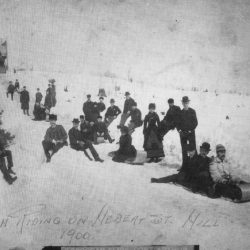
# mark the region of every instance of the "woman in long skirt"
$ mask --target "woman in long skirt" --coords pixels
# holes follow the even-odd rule
[[[165,155],[163,150],[163,146],[159,131],[160,122],[158,114],[155,111],[156,107],[154,103],[150,103],[149,106],[149,113],[145,116],[144,123],[144,127],[143,131],[144,135],[144,146],[143,144],[144,149],[147,153],[147,158],[150,158],[149,163],[154,162],[160,162],[159,158],[164,157]]]

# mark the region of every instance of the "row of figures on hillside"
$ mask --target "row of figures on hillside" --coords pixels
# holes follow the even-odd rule
[[[45,97],[44,104],[42,104],[43,95],[41,93],[39,88],[37,88],[37,91],[35,95],[35,101],[33,113],[34,115],[34,120],[45,120],[49,113],[51,108],[56,106],[56,92],[55,79],[50,79],[49,82]],[[26,87],[27,86],[23,86],[21,90],[20,88],[20,84],[18,80],[17,78],[14,85],[12,81],[9,81],[9,84],[6,93],[7,97],[11,96],[11,99],[13,102],[14,94],[16,91],[20,96],[21,109],[23,110],[23,113],[29,116],[30,115],[29,110],[30,96],[29,92]]]

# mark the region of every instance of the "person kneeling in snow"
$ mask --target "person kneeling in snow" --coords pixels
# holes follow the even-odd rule
[[[68,132],[70,144],[71,148],[76,150],[79,151],[83,151],[86,156],[92,161],[92,159],[88,154],[86,151],[86,149],[90,149],[91,152],[95,160],[96,161],[103,162],[103,161],[99,156],[92,144],[91,141],[87,140],[84,139],[80,130],[78,129],[80,121],[79,120],[75,118],[72,122],[73,122],[73,126]]]
[[[60,149],[64,146],[66,146],[68,145],[67,140],[67,134],[65,130],[62,125],[58,125],[56,124],[57,118],[57,116],[53,114],[50,114],[49,116],[50,126],[47,130],[43,141],[42,142],[42,143],[47,160],[46,162],[50,162],[52,155],[54,154]],[[52,151],[52,153],[49,152]]]
[[[124,162],[129,159],[137,157],[136,156],[137,152],[135,148],[132,144],[132,138],[130,134],[129,135],[129,131],[128,127],[124,126],[121,129],[121,136],[119,142],[120,146],[118,150],[114,152],[113,151],[114,155],[112,159],[112,160],[116,162]]]
[[[97,118],[97,123],[96,121],[93,127],[94,135],[94,144],[98,144],[97,139],[97,137],[104,137],[105,141],[107,138],[110,143],[111,143],[115,140],[111,138],[109,132],[105,123],[105,122],[102,121],[102,116],[99,115]]]
[[[232,167],[230,163],[226,158],[226,150],[224,146],[220,144],[219,143],[216,147],[216,152],[217,156],[214,158],[209,167],[210,173],[213,180],[215,184],[214,186],[214,190],[216,195],[221,196],[232,199],[233,200],[237,199],[239,200],[241,196],[241,192],[239,187],[235,184],[244,182],[239,178],[233,175],[232,174]]]

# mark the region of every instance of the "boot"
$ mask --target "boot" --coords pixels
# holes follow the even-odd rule
[[[101,163],[105,161],[103,160],[99,157],[94,160]]]
[[[155,178],[151,178],[151,183],[157,183],[157,179]]]

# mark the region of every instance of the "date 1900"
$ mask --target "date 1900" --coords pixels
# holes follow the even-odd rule
[[[74,241],[84,240],[88,240],[91,239],[91,234],[88,232],[84,232],[84,233],[77,231],[74,229],[67,229],[63,231],[60,237],[60,239],[67,238],[65,237],[69,238],[69,242],[67,243],[71,244]]]

